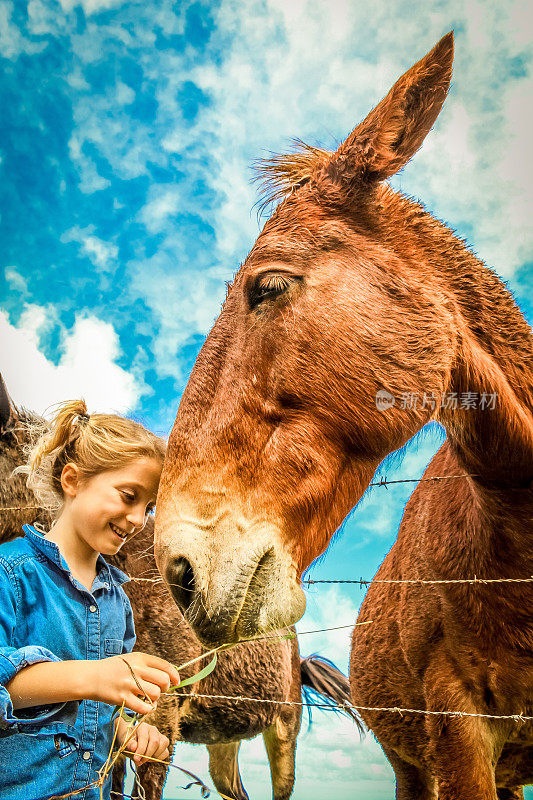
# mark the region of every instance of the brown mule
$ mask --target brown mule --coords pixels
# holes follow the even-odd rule
[[[156,529],[156,558],[166,581],[187,586],[173,595],[203,642],[217,644],[285,626],[301,616],[305,603],[298,577],[325,550],[335,530],[362,495],[379,463],[431,420],[441,421],[449,437],[428,468],[428,475],[470,474],[466,479],[420,484],[407,507],[396,543],[380,569],[379,578],[527,577],[533,574],[533,345],[530,329],[502,281],[453,232],[412,199],[392,190],[386,181],[413,156],[436,120],[450,86],[454,40],[450,33],[403,75],[334,153],[313,148],[265,162],[263,172],[280,202],[235,278],[221,312],[200,353],[178,411],[161,482]],[[375,622],[354,632],[351,665],[352,696],[356,705],[394,706],[500,715],[533,713],[533,585],[372,585],[360,615]],[[369,713],[364,715],[396,771],[398,799],[473,800],[522,797],[521,785],[533,781],[533,727],[519,721]]]
[[[160,697],[157,710],[151,721],[169,738],[172,748],[177,741],[208,745],[210,777],[218,791],[235,800],[245,800],[248,796],[241,781],[238,763],[238,753],[241,741],[262,734],[270,766],[274,800],[288,800],[293,790],[296,744],[301,722],[301,708],[296,706],[250,703],[175,697]],[[243,695],[269,700],[280,699],[302,702],[302,685],[321,694],[321,699],[338,705],[351,701],[348,679],[327,661],[316,657],[300,658],[297,639],[289,640],[244,644],[219,655],[217,666],[213,673],[194,687],[198,693],[230,696]],[[158,583],[133,581],[125,586],[133,608],[137,638],[135,649],[157,655],[179,665],[201,654],[202,647],[160,579]],[[0,375],[0,507],[29,506],[36,501],[21,475],[11,476],[12,469],[23,461],[22,449],[26,439],[23,422],[36,419],[34,415],[17,409],[10,401],[4,382]],[[144,529],[124,546],[116,556],[106,559],[134,577],[149,578],[158,576],[153,553],[153,520],[149,518]],[[0,512],[0,544],[22,534],[22,524],[38,519],[45,525],[51,522],[45,512],[31,508],[19,511]],[[161,800],[167,771],[164,766],[146,764],[137,770],[144,795],[136,785],[132,796],[149,800]],[[124,780],[124,763],[115,768],[113,776],[113,797],[122,796]],[[204,662],[183,670],[182,677],[188,677],[204,666]]]

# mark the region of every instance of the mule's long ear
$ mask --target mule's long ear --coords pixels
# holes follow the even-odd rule
[[[449,89],[452,71],[453,53],[453,31],[441,39],[430,52],[400,77],[386,96],[354,130],[336,152],[326,170],[330,178],[348,187],[362,181],[380,181],[390,177],[403,167],[418,149],[437,118]]]
[[[0,435],[3,433],[14,424],[18,417],[17,413],[12,403],[3,378],[0,373]]]

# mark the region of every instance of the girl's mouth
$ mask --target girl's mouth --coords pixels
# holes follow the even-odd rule
[[[123,531],[119,528],[111,523],[109,523],[109,526],[114,534],[124,542],[127,538],[127,533]]]

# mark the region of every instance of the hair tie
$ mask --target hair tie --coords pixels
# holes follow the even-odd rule
[[[75,444],[79,437],[82,429],[87,425],[90,419],[90,415],[85,412],[80,412],[82,413],[77,414],[77,426],[72,427],[68,441],[66,445],[67,447],[71,447]]]

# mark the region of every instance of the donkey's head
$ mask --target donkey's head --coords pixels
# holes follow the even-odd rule
[[[13,470],[25,461],[24,447],[29,443],[28,424],[40,421],[37,416],[23,409],[17,408],[10,398],[4,379],[0,373],[0,508],[0,544],[22,535],[22,525],[36,520],[44,524],[49,522],[48,512],[38,508],[34,494],[26,485],[25,477],[20,474],[13,475]]]
[[[384,181],[399,170],[420,146],[439,113],[450,84],[454,41],[451,32],[395,83],[389,93],[334,153],[307,147],[299,154],[266,162],[264,172],[285,199],[270,218],[228,292],[224,307],[201,351],[184,394],[171,436],[157,504],[156,549],[159,567],[195,631],[207,644],[233,641],[285,626],[301,617],[306,602],[298,580],[303,570],[326,548],[334,531],[364,492],[378,464],[388,453],[404,444],[437,411],[389,403],[406,392],[443,392],[449,379],[454,339],[453,311],[431,263],[431,223],[422,208],[393,193]]]

